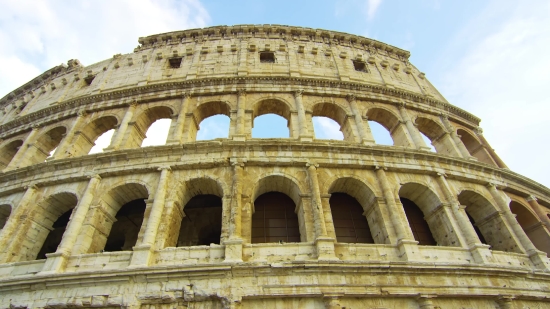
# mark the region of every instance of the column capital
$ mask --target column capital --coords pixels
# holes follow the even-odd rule
[[[164,170],[171,171],[171,167],[169,166],[161,166],[157,168],[158,171],[162,171]]]
[[[238,89],[237,92],[238,96],[246,96],[247,92],[246,88],[241,88],[243,89]]]
[[[33,126],[31,127],[33,131],[38,131],[40,128],[40,126],[36,124],[35,125],[31,125]]]
[[[476,135],[480,136],[483,135],[483,130],[482,128],[478,126],[478,127],[475,128],[474,131],[476,134]]]
[[[306,167],[310,168],[311,167],[315,168],[316,170],[319,166],[319,164],[312,162],[307,162],[306,165]]]
[[[354,94],[349,94],[346,96],[346,100],[349,102],[357,101],[356,100],[356,95]]]
[[[183,98],[187,99],[191,97],[192,95],[193,94],[189,91],[185,91],[182,95]]]
[[[89,179],[93,179],[100,180],[103,178],[98,174],[94,174],[92,175],[88,175],[87,178]]]
[[[87,116],[87,112],[84,110],[79,111],[77,113],[77,117],[83,117]]]
[[[138,104],[137,99],[133,99],[132,101],[128,103],[128,106],[132,108],[135,108]]]
[[[387,168],[383,166],[379,165],[375,165],[374,168],[375,171],[380,170],[387,171]]]
[[[437,172],[436,175],[440,177],[447,178],[447,174],[445,172],[441,171],[442,172]]]
[[[529,195],[526,199],[527,203],[528,202],[534,201],[536,202],[539,200],[533,195]]]
[[[299,90],[295,90],[294,93],[293,93],[296,98],[301,97],[302,97],[304,90],[302,89],[297,89]]]
[[[24,187],[26,190],[30,189],[34,190],[38,190],[39,188],[37,184],[35,183],[31,183],[33,184],[30,184]]]
[[[398,109],[405,109],[406,105],[406,103],[402,101],[400,102],[398,102],[397,105]]]

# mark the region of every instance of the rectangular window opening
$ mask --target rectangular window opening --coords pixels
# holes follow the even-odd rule
[[[182,61],[182,57],[171,57],[173,58],[169,58],[169,63],[171,68],[180,68],[180,66]]]
[[[274,63],[275,61],[275,57],[273,52],[264,52],[260,53],[260,62],[263,63]]]
[[[354,60],[353,63],[354,67],[356,71],[365,72],[369,73],[368,72],[366,65],[366,63],[361,61]]]

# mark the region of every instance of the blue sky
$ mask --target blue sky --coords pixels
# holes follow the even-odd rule
[[[550,47],[550,0],[513,0],[460,0],[353,0],[281,1],[171,0],[65,1],[59,0],[25,1],[0,0],[0,97],[48,69],[77,57],[83,64],[91,64],[119,53],[130,53],[137,44],[137,37],[183,29],[219,25],[248,24],[279,24],[328,29],[366,36],[411,51],[411,62],[421,70],[450,103],[469,111],[482,119],[481,127],[492,146],[512,170],[550,187],[550,148],[547,137],[550,127],[547,117],[550,112],[550,99],[545,90],[550,84],[550,58],[545,55]],[[219,130],[219,122],[212,125],[201,123],[202,134],[210,135]],[[328,134],[331,124],[317,122],[316,134]]]

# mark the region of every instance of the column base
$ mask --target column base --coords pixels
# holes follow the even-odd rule
[[[243,262],[242,258],[243,240],[239,238],[235,238],[237,239],[230,239],[223,242],[225,246],[225,257],[224,262],[229,263],[236,263]]]
[[[334,247],[335,239],[328,237],[318,237],[315,241],[316,251],[317,255],[317,259],[320,260],[336,261],[340,260],[336,257]]]
[[[413,240],[401,239],[399,241],[398,239],[397,247],[399,251],[399,257],[407,261],[422,261],[419,257],[418,250],[418,241]]]
[[[426,151],[431,152],[432,150],[432,148],[430,147],[425,146],[421,146],[417,149],[424,151]]]
[[[50,253],[46,254],[47,258],[42,270],[39,274],[44,275],[55,274],[64,271],[68,261],[69,255],[68,253],[60,252],[54,252],[56,253]]]
[[[233,141],[246,141],[246,135],[233,135],[232,138]]]
[[[492,263],[492,254],[490,250],[490,246],[489,245],[481,244],[473,244],[469,249],[475,263],[481,264],[485,264]]]
[[[527,253],[531,261],[535,266],[537,268],[543,270],[550,271],[550,261],[547,257],[546,253],[541,251],[535,250],[528,250]]]
[[[149,266],[150,260],[152,256],[152,246],[148,245],[142,245],[140,246],[136,246],[131,249],[133,249],[133,253],[131,259],[130,264],[127,268],[136,268],[145,267]]]
[[[313,136],[312,136],[302,135],[304,136],[299,136],[299,141],[302,142],[312,142],[313,140]]]

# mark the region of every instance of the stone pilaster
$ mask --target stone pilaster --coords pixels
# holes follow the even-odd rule
[[[427,146],[422,137],[418,129],[414,124],[410,118],[410,117],[405,107],[405,104],[399,104],[398,106],[400,114],[411,137],[412,138],[416,148],[421,150],[425,150],[429,151],[431,148]]]
[[[246,140],[245,123],[246,96],[246,89],[240,89],[237,93],[238,97],[237,104],[237,115],[235,133],[233,136],[233,140],[243,141]]]
[[[242,219],[241,212],[242,214],[242,181],[244,170],[244,164],[239,162],[235,162],[232,164],[233,168],[233,183],[232,190],[233,192],[230,205],[229,235],[228,239],[223,242],[225,246],[225,262],[242,262],[242,246],[243,240],[241,235],[242,231],[241,225]]]
[[[459,152],[462,157],[466,159],[470,159],[473,158],[460,138],[456,132],[456,130],[454,127],[450,122],[448,118],[448,115],[444,114],[441,114],[441,119],[446,129],[449,133],[451,137],[451,138]]]
[[[86,117],[86,112],[78,112],[78,115],[73,124],[63,139],[60,143],[52,157],[54,159],[68,158],[68,154],[67,150],[72,144],[73,139],[75,134],[79,129],[79,128]]]
[[[12,170],[21,167],[22,164],[24,164],[25,156],[28,148],[35,142],[39,129],[38,127],[33,127],[32,131],[27,136],[24,142],[18,150],[17,152],[8,165],[5,169],[5,171]]]
[[[355,121],[359,135],[361,143],[366,145],[375,144],[375,142],[371,131],[365,127],[365,122],[364,124],[363,118],[357,104],[355,95],[350,94],[346,98],[349,103],[352,112],[354,116]]]
[[[485,138],[482,133],[483,133],[482,129],[478,127],[475,131],[476,134],[480,140],[483,146],[487,151],[490,155],[493,160],[494,160],[498,167],[508,169],[507,165],[506,165],[496,153],[493,148],[489,145],[488,141]]]
[[[539,218],[540,221],[543,222],[545,229],[550,232],[550,219],[547,215],[542,209],[542,207],[538,202],[537,198],[535,196],[531,195],[526,199],[526,200],[535,212]]]
[[[182,141],[183,132],[185,123],[187,110],[190,103],[191,94],[189,92],[185,92],[182,96],[182,101],[179,112],[177,117],[174,131],[170,138],[168,139],[166,144],[180,144]]]
[[[123,142],[123,139],[126,134],[129,124],[133,117],[135,110],[138,105],[136,101],[132,101],[134,102],[130,103],[123,118],[123,119],[115,132],[110,145],[104,149],[105,151],[114,150],[118,150],[121,146]]]
[[[309,131],[308,133],[307,126],[306,121],[307,121],[302,99],[303,94],[303,90],[296,90],[295,92],[294,90],[295,103],[295,107],[297,111],[298,115],[299,133],[299,137],[300,141],[312,141],[313,137],[311,135]]]

